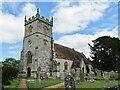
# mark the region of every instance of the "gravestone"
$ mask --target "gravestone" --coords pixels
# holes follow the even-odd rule
[[[94,72],[91,71],[89,74],[90,81],[91,80],[93,80],[95,76]]]
[[[60,73],[60,77],[63,81],[65,76],[63,72]]]
[[[56,75],[57,77],[55,70],[53,73],[53,79],[56,79]]]
[[[80,81],[83,82],[84,80],[84,74],[80,69]]]
[[[91,71],[89,74],[89,78],[91,83],[93,83],[97,80],[94,80],[95,76],[94,72]]]
[[[68,74],[65,78],[65,90],[75,90],[75,82],[73,77],[69,75]]]
[[[42,83],[40,78],[40,74],[41,68],[40,65],[37,70],[38,72],[38,80],[37,78],[38,82],[38,83]]]
[[[104,80],[107,82],[109,82],[110,76],[109,72],[104,72],[103,75]]]
[[[115,79],[118,79],[119,75],[118,77],[118,72],[115,72]]]
[[[113,79],[115,78],[115,72],[114,71],[110,71],[110,78]]]
[[[71,72],[72,77],[75,77],[75,69],[73,68],[72,67]]]
[[[76,72],[75,77],[76,84],[79,84],[80,80],[80,68],[76,68]]]
[[[64,70],[64,73],[65,77],[69,74],[68,71],[69,70]]]
[[[118,72],[112,71],[110,73],[110,78],[113,79],[118,79]]]

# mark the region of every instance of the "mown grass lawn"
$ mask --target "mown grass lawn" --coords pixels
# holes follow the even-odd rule
[[[89,81],[82,82],[80,84],[76,85],[76,88],[79,90],[81,88],[81,89],[83,88],[83,90],[93,90],[94,87],[94,90],[96,90],[95,88],[103,88],[103,87],[108,87],[109,86],[117,85],[118,84],[118,81],[117,80],[110,80],[109,82],[105,82],[105,80],[97,80],[96,82],[92,83]],[[66,88],[63,86],[58,88]],[[90,88],[92,88],[90,89]],[[86,88],[86,89],[85,88]],[[89,89],[88,89],[89,88]]]
[[[77,84],[77,88],[100,88],[110,86],[117,85],[118,83],[118,81],[116,80],[112,80],[108,82],[107,82],[103,80],[97,80],[96,82],[92,83],[89,81],[83,82],[78,85]]]
[[[10,80],[10,85],[4,85],[4,88],[7,90],[7,89],[12,90],[16,90],[18,88],[20,80],[19,78],[15,78],[17,79]]]
[[[45,79],[42,80],[42,84],[38,83],[36,79],[30,78],[28,78],[27,81],[27,86],[29,90],[32,89],[30,90],[34,89],[34,90],[43,88],[49,86],[51,86],[62,82],[64,81],[58,78],[54,79],[53,78]],[[30,80],[32,81],[29,81]]]

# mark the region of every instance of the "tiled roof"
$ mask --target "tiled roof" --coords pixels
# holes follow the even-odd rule
[[[59,59],[65,59],[74,61],[75,60],[81,60],[83,57],[83,59],[87,65],[88,64],[90,63],[90,59],[89,61],[84,54],[79,52],[75,50],[61,45],[54,43],[55,57]]]

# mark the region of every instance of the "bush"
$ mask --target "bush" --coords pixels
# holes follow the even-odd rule
[[[11,80],[17,78],[18,73],[18,69],[11,67],[3,67],[2,71],[3,69],[2,74],[2,79],[3,85],[9,85],[10,84],[9,80]]]

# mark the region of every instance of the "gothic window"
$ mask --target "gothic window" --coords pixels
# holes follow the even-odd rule
[[[32,42],[31,40],[28,40],[28,45],[30,46]]]
[[[58,62],[57,65],[60,66],[60,62]]]
[[[32,62],[32,53],[29,51],[28,50],[26,57],[27,55],[27,64],[33,63]]]
[[[44,26],[44,34],[47,35],[48,30],[47,26]]]
[[[35,47],[35,49],[38,49],[38,47]]]
[[[30,24],[29,29],[29,33],[31,33],[33,29],[33,28]]]
[[[48,41],[45,39],[43,41],[45,46],[46,44],[47,46]]]
[[[42,22],[38,21],[38,24],[37,24],[40,29],[42,25]]]
[[[89,69],[88,65],[86,65],[86,69],[87,73],[89,73]]]
[[[84,74],[84,68],[83,66],[82,71]]]
[[[64,70],[68,70],[68,63],[67,60],[64,64]]]

